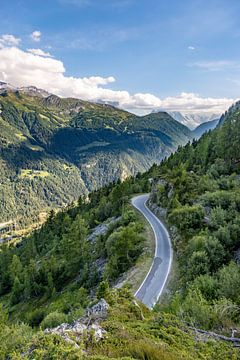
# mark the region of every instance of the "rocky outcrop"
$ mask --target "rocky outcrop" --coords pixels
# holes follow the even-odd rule
[[[81,321],[83,320],[77,320],[71,324],[64,323],[52,329],[47,329],[46,328],[45,333],[51,334],[55,334],[60,336],[67,342],[72,343],[75,347],[79,347],[78,346],[77,342],[83,337],[83,335],[87,337],[93,336],[96,342],[100,341],[103,338],[106,333],[106,332],[98,323],[94,323],[86,324]]]
[[[157,181],[155,180],[152,184],[152,190],[148,201],[148,205],[151,210],[156,216],[161,218],[164,219],[166,218],[167,212],[166,208],[158,206],[157,203],[159,203],[158,194],[158,187],[161,186],[162,186],[167,189],[167,198],[170,200],[172,198],[174,189],[172,184],[163,179],[158,179]]]
[[[101,299],[98,303],[91,307],[86,310],[86,313],[87,317],[95,318],[99,318],[102,319],[106,317],[108,313],[109,308],[109,304],[103,299]]]
[[[167,211],[166,209],[158,206],[149,199],[149,202],[148,200],[147,204],[149,208],[157,217],[165,219],[164,218],[166,217]]]
[[[102,223],[95,227],[93,231],[87,238],[88,241],[93,242],[97,239],[98,236],[104,235],[106,234],[108,230],[111,225],[117,222],[122,218],[120,217],[111,217],[113,218],[109,218],[106,222]]]
[[[88,338],[93,338],[97,342],[104,338],[106,331],[102,327],[99,322],[107,317],[109,308],[109,304],[102,298],[99,302],[86,310],[86,316],[77,320],[70,324],[64,323],[54,328],[45,329],[44,333],[49,334],[55,334],[61,336],[65,341],[70,343],[74,345],[75,347],[79,347],[78,342],[84,336]]]

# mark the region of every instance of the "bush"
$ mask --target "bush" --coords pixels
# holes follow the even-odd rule
[[[173,360],[178,359],[178,356],[168,352],[165,347],[151,342],[148,340],[143,340],[131,345],[130,345],[128,350],[126,351],[126,355],[130,356],[135,359],[142,360]]]
[[[218,273],[219,289],[218,291],[220,299],[222,297],[229,299],[230,299],[235,302],[238,302],[240,298],[240,266],[232,261],[226,266],[221,269]]]
[[[109,294],[109,283],[106,281],[102,281],[99,285],[97,291],[97,299],[100,300],[102,298],[106,298]]]
[[[49,313],[44,319],[41,323],[41,328],[44,329],[49,328],[53,328],[65,322],[67,322],[68,318],[66,314],[56,311]]]
[[[204,328],[209,329],[218,322],[218,320],[213,308],[210,303],[206,300],[198,289],[194,290],[189,290],[187,296],[184,301],[179,311],[179,315],[186,321],[190,324],[195,326]]]
[[[169,216],[169,219],[170,223],[178,227],[178,229],[182,231],[183,232],[189,232],[190,229],[195,230],[193,229],[198,229],[202,227],[204,218],[204,209],[199,205],[189,206],[187,205],[180,208],[173,210]]]
[[[143,250],[144,244],[144,239],[139,233],[139,223],[130,223],[127,227],[121,228],[111,234],[106,242],[106,248],[109,261],[106,267],[105,272],[107,279],[115,279],[121,274],[129,269],[136,261],[141,254]]]
[[[217,280],[213,277],[209,275],[205,274],[206,275],[201,275],[195,278],[192,284],[191,286],[190,284],[190,289],[195,290],[200,290],[205,299],[210,300],[212,300],[216,298],[217,296],[217,290],[218,284]]]
[[[42,321],[44,319],[45,313],[42,309],[36,309],[28,314],[27,319],[28,324],[33,327],[39,326],[39,325]]]

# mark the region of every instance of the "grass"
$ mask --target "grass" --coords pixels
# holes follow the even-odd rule
[[[41,147],[37,145],[27,145],[27,147],[31,149],[33,151],[43,151],[45,150]]]
[[[27,139],[28,138],[21,133],[17,133],[15,134],[17,138],[21,141],[26,141]]]
[[[37,177],[44,178],[48,177],[50,174],[49,172],[45,171],[36,170],[28,169],[21,169],[20,176],[20,178],[26,178],[33,179]]]
[[[43,114],[39,114],[39,115],[41,118],[41,119],[45,120],[50,121],[49,117],[48,117]]]
[[[19,359],[23,357],[30,360],[36,359],[66,359],[105,360],[110,359],[135,360],[176,360],[180,359],[189,360],[203,359],[216,360],[239,360],[239,351],[230,344],[210,339],[196,339],[195,333],[185,324],[179,321],[174,315],[152,312],[143,305],[134,301],[132,296],[126,288],[118,291],[112,290],[110,296],[111,304],[107,318],[101,321],[100,325],[106,332],[103,339],[98,342],[94,340],[93,333],[86,332],[82,337],[75,333],[68,332],[68,335],[79,347],[66,341],[58,335],[45,334],[36,328],[33,330],[20,324],[4,325],[0,334],[1,338],[0,349],[0,358]],[[52,312],[46,319],[63,321],[66,317],[68,322],[72,321],[71,316],[67,317],[62,312],[73,294],[69,293],[60,295],[64,298],[54,299],[54,307],[49,308],[45,307],[47,313]],[[42,316],[41,312],[31,314],[31,323],[42,321]],[[83,312],[81,308],[77,318],[81,317]],[[35,303],[35,307],[43,305]],[[32,307],[28,311],[32,313]],[[59,319],[59,315],[65,318]]]
[[[177,291],[179,282],[179,266],[178,261],[175,254],[173,253],[172,265],[171,268],[167,281],[166,286],[165,286],[161,296],[156,305],[156,309],[159,308],[161,309],[167,307],[173,294]]]

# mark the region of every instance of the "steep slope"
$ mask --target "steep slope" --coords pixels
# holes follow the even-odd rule
[[[219,121],[219,119],[213,119],[215,120],[208,121],[201,124],[195,128],[192,132],[193,136],[195,139],[199,139],[204,133],[210,130],[212,130],[218,125]]]
[[[158,208],[159,213],[166,213],[166,220],[172,230],[172,238],[179,265],[179,276],[178,283],[174,288],[177,292],[170,305],[170,309],[181,318],[197,327],[209,329],[230,334],[233,327],[239,335],[240,327],[239,295],[240,287],[240,265],[239,261],[240,245],[240,194],[239,190],[240,178],[240,109],[238,103],[227,112],[218,126],[212,131],[203,135],[200,139],[179,149],[176,153],[172,155],[159,167],[152,169],[155,180],[155,189],[152,195],[153,208],[159,207],[165,208],[165,212]]]
[[[103,299],[88,309],[89,314],[73,322],[63,324],[52,329],[48,329],[45,333],[34,330],[24,324],[8,324],[6,315],[2,312],[0,320],[0,335],[2,340],[0,344],[0,352],[3,358],[14,358],[18,357],[27,360],[56,359],[63,359],[108,360],[112,359],[127,360],[141,359],[158,360],[177,360],[181,359],[190,360],[206,359],[211,360],[226,360],[239,359],[239,350],[230,343],[218,340],[212,336],[201,334],[174,317],[163,313],[153,313],[137,302],[126,289],[105,293],[106,299],[111,302],[111,307]],[[51,324],[50,316],[47,324]]]
[[[51,207],[57,207],[65,205],[77,199],[80,195],[109,183],[146,170],[155,162],[157,163],[191,138],[191,132],[184,126],[175,121],[166,113],[158,113],[143,117],[139,117],[108,105],[96,104],[71,98],[63,99],[34,87],[15,89],[11,85],[1,84],[0,105],[1,113],[0,120],[1,132],[0,139],[1,195],[3,200],[0,206],[0,215],[1,221],[7,221],[15,217],[21,222],[25,222],[35,218],[40,210],[44,211]]]
[[[240,109],[240,101],[238,101],[232,105],[225,113],[225,114],[222,115],[219,122],[219,125],[221,125],[225,120],[233,115],[233,116],[237,114],[238,114],[238,110]]]
[[[155,165],[146,173],[117,184],[113,184],[89,194],[89,201],[79,200],[78,205],[56,214],[52,213],[44,225],[15,247],[2,246],[0,256],[0,300],[4,305],[0,310],[0,332],[1,338],[0,351],[5,356],[22,354],[27,359],[40,359],[44,356],[81,358],[83,349],[85,358],[96,359],[118,358],[141,359],[217,359],[222,360],[239,358],[239,338],[230,338],[233,329],[239,333],[240,325],[239,302],[240,281],[239,248],[240,225],[239,162],[240,111],[236,110],[226,115],[224,122],[213,131],[202,136],[199,140],[180,148],[159,166]],[[126,288],[110,290],[107,278],[111,285],[118,276],[135,264],[144,247],[141,223],[129,206],[128,201],[134,193],[148,192],[151,185],[149,179],[154,179],[152,197],[152,204],[163,207],[167,210],[166,220],[170,226],[175,253],[178,260],[179,277],[172,290],[173,295],[166,306],[157,306],[152,313],[138,302]],[[110,305],[108,313],[102,316],[99,312],[82,319],[85,308],[95,299],[104,298]],[[95,225],[104,222],[110,218],[112,222],[106,232],[100,234],[94,239],[88,235],[95,231]],[[39,325],[43,328],[54,327],[44,333],[39,331]],[[54,328],[62,323],[61,328]]]

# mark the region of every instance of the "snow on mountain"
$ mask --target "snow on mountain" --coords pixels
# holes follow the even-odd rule
[[[221,118],[221,114],[213,113],[209,112],[199,113],[184,113],[175,111],[173,112],[168,112],[174,119],[189,127],[190,129],[194,129],[198,126],[203,123],[217,119]]]
[[[34,96],[47,97],[51,94],[46,91],[42,89],[40,89],[34,86],[18,87],[16,87],[12,85],[9,83],[2,81],[0,81],[0,91],[6,91],[10,90],[11,91],[19,91],[30,96]]]

